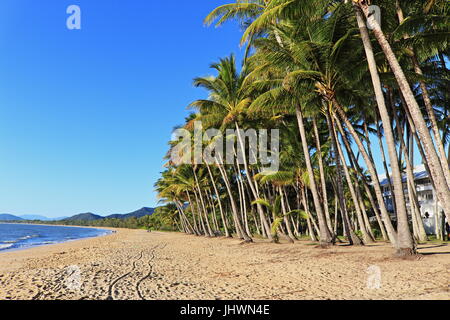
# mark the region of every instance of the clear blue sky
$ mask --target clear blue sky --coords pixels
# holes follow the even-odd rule
[[[210,74],[209,63],[233,52],[239,54],[240,29],[236,24],[229,24],[218,29],[203,27],[203,17],[224,0],[167,1],[159,0],[2,0],[0,4],[0,213],[23,214],[42,214],[52,217],[70,215],[89,211],[104,215],[114,213],[129,212],[144,206],[155,206],[156,202],[153,185],[162,170],[164,156],[173,127],[181,123],[187,114],[185,107],[204,93],[192,87],[192,77]],[[82,12],[82,30],[70,30],[66,29],[67,7],[73,4],[80,5]]]

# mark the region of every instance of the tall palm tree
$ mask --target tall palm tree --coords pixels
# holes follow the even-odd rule
[[[373,32],[386,57],[387,60],[394,74],[412,118],[417,128],[421,142],[425,150],[425,155],[434,181],[436,186],[436,192],[440,201],[449,220],[450,220],[450,183],[446,179],[449,169],[446,163],[443,167],[429,131],[418,103],[413,93],[407,78],[397,58],[380,25],[370,11],[369,6],[366,0],[358,0],[357,4],[373,27]],[[412,241],[405,236],[404,243]],[[406,230],[406,226],[402,220],[401,224]],[[398,174],[394,172],[394,175]]]
[[[193,102],[189,107],[194,107],[201,112],[201,120],[205,127],[212,127],[217,126],[224,130],[231,127],[236,128],[238,143],[243,154],[241,155],[244,162],[245,176],[255,200],[259,198],[258,186],[254,183],[250,172],[244,145],[241,128],[239,122],[242,122],[245,116],[245,112],[252,100],[247,81],[249,72],[245,64],[240,72],[237,70],[235,57],[232,54],[229,58],[221,59],[219,63],[215,63],[210,66],[218,72],[217,77],[201,78],[197,78],[193,81],[195,86],[204,88],[209,91],[209,99],[198,100]],[[268,223],[262,206],[258,204],[258,212],[264,228],[270,240],[273,240],[270,231],[270,227]]]

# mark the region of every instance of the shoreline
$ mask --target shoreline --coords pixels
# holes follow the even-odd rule
[[[50,243],[46,244],[32,245],[28,247],[17,248],[0,250],[0,254],[5,253],[20,251],[30,250],[36,248],[62,244],[75,242],[78,241],[98,238],[107,236],[116,232],[119,229],[104,227],[91,227],[77,226],[55,225],[40,224],[24,223],[8,223],[0,222],[0,225],[29,225],[33,226],[56,227],[63,227],[74,228],[89,229],[93,229],[103,231],[109,231],[109,233],[99,235],[95,236],[81,238],[75,239],[63,240],[60,242]]]
[[[106,236],[79,240],[18,251],[0,253],[0,299],[13,300],[77,300],[81,299],[94,300],[213,300],[217,299],[230,300],[321,300],[386,299],[405,300],[450,299],[450,246],[429,244],[420,246],[420,252],[424,254],[419,260],[406,261],[392,258],[392,247],[382,243],[363,248],[339,246],[326,250],[316,248],[313,243],[306,241],[290,244],[275,245],[260,241],[250,244],[244,244],[236,239],[218,238],[208,239],[176,233],[148,232],[141,230],[107,228],[116,232]],[[374,291],[367,287],[370,266],[378,266],[382,272],[381,288]],[[69,273],[73,268],[79,271],[79,286],[75,288],[67,285]]]

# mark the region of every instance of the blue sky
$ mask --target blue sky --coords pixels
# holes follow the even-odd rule
[[[2,0],[0,6],[0,212],[15,214],[42,214],[54,217],[89,211],[104,215],[132,211],[141,207],[157,205],[153,185],[162,170],[164,156],[173,127],[181,123],[188,113],[184,107],[204,93],[192,87],[192,77],[210,74],[209,63],[233,52],[239,55],[240,30],[236,24],[229,24],[218,29],[202,26],[203,17],[224,0],[171,1],[146,0]],[[82,30],[70,30],[66,29],[67,7],[73,4],[79,5],[82,11]]]

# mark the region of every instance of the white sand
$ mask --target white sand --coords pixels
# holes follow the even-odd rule
[[[417,259],[405,261],[392,258],[393,249],[383,244],[367,247],[335,247],[327,250],[319,249],[307,242],[277,245],[261,242],[245,244],[233,239],[209,239],[171,233],[151,233],[133,230],[118,230],[118,233],[104,237],[42,247],[21,251],[0,253],[0,299],[145,299],[149,300],[174,299],[389,299],[450,299],[450,246],[426,245],[421,247],[419,252],[426,254]],[[370,266],[381,269],[381,289],[369,289],[367,283],[370,275],[366,272]]]

